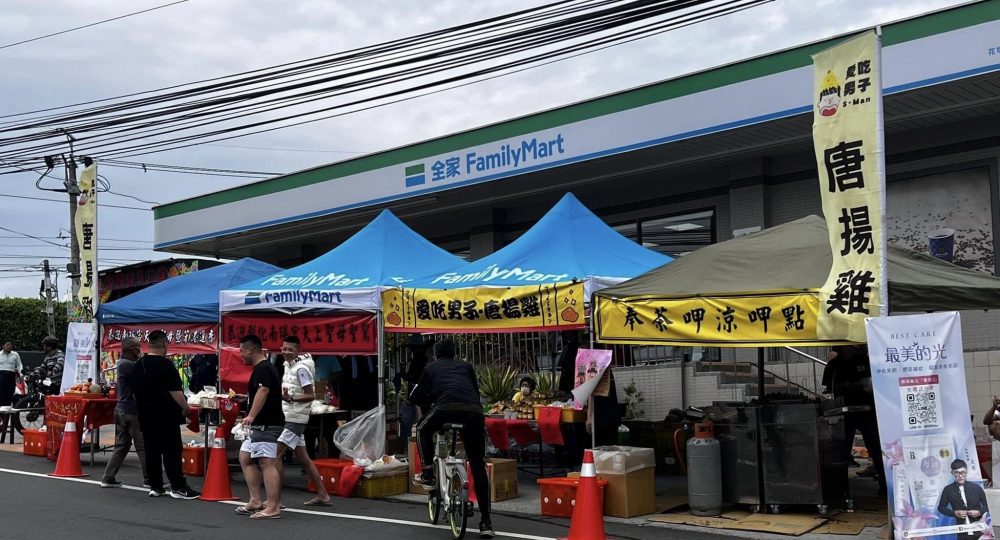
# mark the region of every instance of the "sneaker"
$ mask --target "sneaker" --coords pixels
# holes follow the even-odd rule
[[[178,490],[173,489],[170,491],[170,495],[172,498],[189,500],[198,498],[201,494],[199,492],[195,491],[189,487],[185,487]]]
[[[148,494],[149,497],[161,497],[166,495],[166,491],[163,489],[159,489],[151,488]]]
[[[429,479],[425,478],[422,474],[415,474],[412,480],[413,484],[424,489],[428,491],[435,489],[435,483],[433,479]]]
[[[118,488],[122,487],[122,483],[117,481],[114,479],[105,479],[101,481],[100,486],[102,488]]]
[[[479,527],[480,531],[480,538],[489,539],[493,538],[496,534],[491,523],[489,522],[481,522]]]

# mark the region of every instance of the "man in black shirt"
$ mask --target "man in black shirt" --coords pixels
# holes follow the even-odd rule
[[[164,469],[170,482],[171,489],[169,493],[172,498],[187,499],[197,498],[200,494],[188,487],[181,468],[182,446],[179,425],[183,423],[189,407],[182,390],[182,381],[173,363],[165,357],[167,353],[167,338],[164,332],[157,330],[148,335],[149,353],[138,361],[133,371],[134,388],[139,422],[145,448],[146,470],[150,487],[149,497],[159,497],[167,494],[163,484],[163,473]]]
[[[189,364],[191,372],[191,376],[189,380],[189,390],[194,393],[200,392],[206,386],[216,386],[218,381],[218,357],[214,354],[198,354],[193,357]]]
[[[470,364],[454,359],[455,347],[451,339],[436,342],[434,349],[435,361],[428,365],[411,393],[410,401],[426,410],[430,407],[429,411],[417,425],[422,472],[413,480],[425,487],[434,487],[434,434],[440,431],[446,423],[462,424],[461,435],[475,483],[475,489],[482,518],[480,525],[480,537],[491,538],[495,535],[491,521],[490,509],[491,493],[485,462],[485,422],[477,379],[474,369]]]
[[[248,386],[249,410],[242,423],[250,429],[250,437],[243,442],[240,452],[240,463],[248,486],[249,498],[245,505],[237,507],[237,513],[248,515],[253,519],[281,519],[281,476],[277,466],[278,440],[284,427],[285,421],[282,406],[281,380],[274,366],[263,351],[261,338],[251,334],[241,338],[240,353],[245,364],[253,366]],[[262,476],[268,500],[262,503],[260,485]]]

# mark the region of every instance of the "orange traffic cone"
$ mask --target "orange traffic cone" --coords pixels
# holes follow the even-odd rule
[[[210,453],[208,468],[206,472],[202,493],[200,499],[208,501],[218,501],[235,500],[239,498],[232,495],[225,445],[225,439],[215,437]]]
[[[82,473],[80,457],[80,441],[76,430],[76,426],[75,422],[69,421],[65,425],[55,470],[50,476],[59,477],[84,477],[89,475]]]
[[[596,473],[592,450],[585,450],[584,458],[577,490],[568,538],[560,540],[606,540],[606,536],[603,521],[603,502],[601,492],[597,484]]]

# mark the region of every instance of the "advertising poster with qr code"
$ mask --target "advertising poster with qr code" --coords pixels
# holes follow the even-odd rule
[[[967,397],[960,314],[955,312],[871,318],[866,320],[868,344],[879,431],[885,466],[890,511],[896,539],[924,538],[946,539],[995,538],[983,484],[983,476],[978,459]]]

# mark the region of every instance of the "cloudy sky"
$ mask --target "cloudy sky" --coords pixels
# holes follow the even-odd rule
[[[172,0],[103,0],[88,2],[65,0],[6,0],[0,15],[1,116],[125,94],[241,72],[322,55],[461,24],[545,3],[531,0],[321,0],[193,0],[113,22],[15,46],[4,45],[166,4]],[[732,62],[857,29],[963,3],[955,0],[779,0],[748,11],[547,66],[402,103],[290,129],[142,157],[152,163],[284,173],[419,141]],[[51,241],[60,247],[0,230],[0,296],[37,296],[40,274],[14,272],[15,265],[35,265],[48,256],[54,266],[64,267],[69,253],[63,230],[69,228],[67,203],[17,199],[13,195],[65,200],[65,195],[36,190],[37,174],[0,175],[0,226]],[[171,255],[151,252],[153,230],[150,204],[106,193],[101,204],[133,207],[100,209],[101,268]],[[110,181],[114,192],[153,202],[167,202],[243,183],[248,179],[159,173],[104,167],[99,172]],[[69,288],[61,277],[60,292]]]

